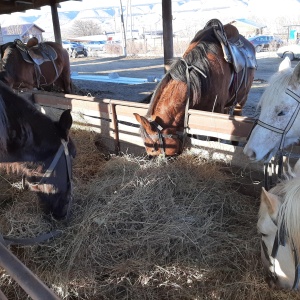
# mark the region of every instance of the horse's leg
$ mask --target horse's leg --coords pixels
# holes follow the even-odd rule
[[[61,77],[65,93],[69,93],[69,95],[72,91],[71,76],[70,64],[69,55],[63,48],[62,57],[63,66],[62,71],[60,77]]]
[[[57,79],[55,83],[64,90],[65,93],[70,94],[72,92],[72,88],[70,75],[68,76],[63,70],[61,74],[58,79]]]

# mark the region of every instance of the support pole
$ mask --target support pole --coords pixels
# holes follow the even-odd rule
[[[173,39],[172,18],[172,1],[170,0],[163,0],[162,3],[162,12],[163,32],[163,37],[164,57],[164,66],[165,74],[169,69],[170,65],[173,58]]]
[[[62,44],[62,41],[60,27],[59,18],[58,16],[57,5],[55,1],[56,0],[51,0],[50,4],[51,8],[52,17],[53,23],[53,28],[54,32],[55,42]]]

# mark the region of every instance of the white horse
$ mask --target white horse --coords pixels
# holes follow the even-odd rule
[[[267,272],[267,281],[269,286],[277,288],[292,289],[299,290],[300,266],[299,264],[300,252],[300,165],[300,159],[294,168],[294,171],[286,175],[287,179],[279,183],[268,192],[263,188],[261,196],[261,202],[259,212],[258,229],[261,234],[261,254],[264,267]]]
[[[285,58],[279,67],[279,71],[271,77],[270,82],[260,99],[259,106],[261,110],[259,118],[244,149],[244,153],[253,161],[261,161],[268,162],[277,151],[285,148],[297,142],[300,137],[300,116],[299,112],[300,106],[300,62],[293,70],[289,58]]]

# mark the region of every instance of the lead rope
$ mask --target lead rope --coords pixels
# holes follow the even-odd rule
[[[186,71],[187,89],[187,100],[185,108],[184,122],[183,137],[182,149],[184,148],[185,142],[187,136],[188,124],[189,115],[188,113],[190,101],[191,90],[190,73],[193,69],[196,71],[205,78],[207,78],[206,74],[197,67],[193,65],[188,65],[184,58],[181,58],[181,61],[184,62],[184,63],[186,67]]]

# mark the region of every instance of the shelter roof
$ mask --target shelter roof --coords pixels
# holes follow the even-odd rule
[[[38,9],[43,6],[47,5],[51,5],[53,3],[58,3],[68,1],[70,0],[8,0],[10,1],[5,0],[1,0],[0,3],[0,14],[8,14],[16,12],[22,12],[31,9]],[[82,1],[80,0],[75,0],[78,1]]]

